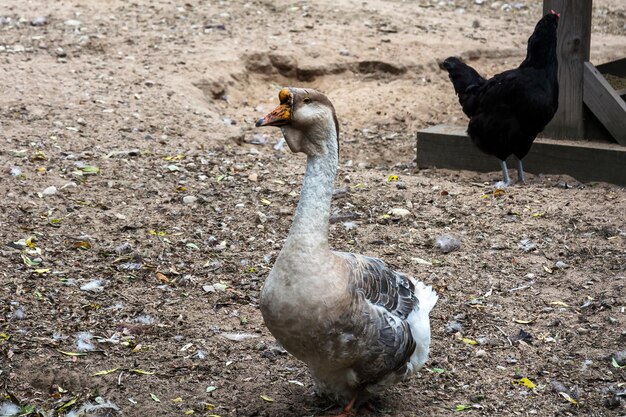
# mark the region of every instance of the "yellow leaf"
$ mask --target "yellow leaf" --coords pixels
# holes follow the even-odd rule
[[[45,268],[41,269],[34,269],[34,272],[40,274],[44,274],[50,272],[51,269],[49,268]]]
[[[152,375],[156,372],[145,371],[140,369],[133,369],[132,372],[133,372],[144,375]]]
[[[396,175],[389,175],[387,181],[390,182],[398,181],[398,176]]]
[[[27,246],[34,249],[36,246],[34,242],[36,239],[36,237],[34,236],[29,236],[25,241],[26,246]]]
[[[214,409],[215,408],[214,404],[208,403],[205,404],[205,409],[208,411],[210,411]]]
[[[0,333],[0,340],[4,341],[9,339],[11,336],[5,333]]]
[[[120,368],[112,368],[114,369],[110,369],[97,372],[91,375],[94,376],[101,376],[110,374],[117,371]]]
[[[494,190],[493,195],[495,197],[500,197],[506,194],[506,191],[503,189],[497,188],[499,189]]]
[[[169,161],[176,161],[184,159],[186,157],[182,154],[178,154],[174,156],[168,156],[164,158],[164,160]]]
[[[570,396],[570,395],[564,392],[559,392],[560,395],[566,399],[566,400],[575,405],[578,406],[578,401]]]
[[[270,205],[271,203],[271,201],[267,199],[263,198],[259,201],[263,204],[266,205]]]
[[[565,307],[569,307],[569,305],[564,302],[560,301],[554,301],[549,304],[553,305],[557,305]]]
[[[522,385],[530,389],[534,389],[536,386],[531,380],[526,377],[525,377],[523,378],[522,378],[518,381],[513,381],[514,384],[518,383],[516,384]]]
[[[190,409],[189,409],[185,411],[184,414],[185,415],[189,415],[194,414],[194,410]]]
[[[180,397],[179,397],[169,400],[174,403],[179,403],[183,402],[183,399]]]
[[[87,354],[88,353],[80,352],[71,352],[59,350],[56,350],[59,352],[65,355],[70,356],[86,356]]]
[[[32,158],[32,160],[46,160],[48,159],[46,155],[43,151],[39,150],[37,151],[36,151]]]
[[[58,413],[59,412],[60,412],[72,406],[72,405],[76,403],[77,399],[77,397],[74,397],[74,398],[70,400],[56,409]]]
[[[554,271],[550,268],[544,265],[543,267],[544,271],[550,274],[554,273],[552,272]]]
[[[532,217],[538,218],[539,217],[543,217],[545,213],[541,213],[537,212],[538,213],[534,213],[533,212]]]
[[[461,338],[461,342],[462,341],[467,344],[472,345],[476,345],[478,342],[474,340],[467,338]]]
[[[262,395],[259,397],[266,402],[270,403],[274,402],[274,399],[268,396]]]

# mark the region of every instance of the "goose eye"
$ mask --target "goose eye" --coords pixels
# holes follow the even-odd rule
[[[304,97],[306,98],[303,98],[302,102],[306,104],[310,103],[311,101],[312,100],[308,97]]]

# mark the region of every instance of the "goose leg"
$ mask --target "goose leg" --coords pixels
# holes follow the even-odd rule
[[[522,160],[516,157],[517,162],[518,178],[518,183],[526,184],[525,183],[525,176],[523,168]]]
[[[348,417],[352,416],[352,412],[357,396],[357,394],[355,394],[347,405],[345,406],[340,414],[333,416],[324,416],[327,417]]]
[[[501,160],[500,163],[503,174],[505,184],[508,185],[510,184],[510,179],[506,162],[505,160]]]

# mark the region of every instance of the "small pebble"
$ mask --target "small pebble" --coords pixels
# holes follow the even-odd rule
[[[39,17],[35,17],[31,22],[31,26],[43,26],[47,24],[47,18],[44,16],[37,16]]]
[[[412,213],[408,210],[403,208],[394,208],[389,211],[389,215],[390,214],[395,217],[399,217],[403,218],[411,214]]]
[[[93,280],[81,286],[80,288],[82,291],[93,292],[100,292],[104,290],[104,288],[105,282],[101,280]]]
[[[183,197],[183,203],[186,204],[193,204],[197,202],[198,198],[194,196],[187,196]]]
[[[461,241],[453,236],[445,235],[437,237],[435,243],[435,247],[444,253],[449,253],[456,250],[460,249],[461,245]]]
[[[477,350],[475,354],[477,358],[478,357],[482,357],[486,356],[487,352],[483,349],[478,349],[480,350]]]
[[[132,253],[133,250],[132,245],[130,242],[125,242],[115,248],[115,252],[118,254],[125,254]]]
[[[555,268],[558,269],[564,269],[568,268],[569,265],[562,261],[557,261],[555,264]]]
[[[265,135],[261,134],[253,134],[247,142],[250,144],[257,145],[265,145],[267,142],[267,138]]]
[[[57,187],[53,186],[50,186],[43,190],[41,194],[43,196],[50,196],[54,195],[58,192]]]
[[[447,323],[445,327],[445,332],[448,333],[454,333],[461,332],[463,328],[462,324],[457,321],[452,321],[448,323]]]
[[[359,226],[354,222],[344,222],[343,225],[344,229],[348,231],[356,229]]]
[[[535,249],[536,249],[537,246],[528,239],[523,239],[518,243],[518,247],[524,251],[525,252],[529,252]]]

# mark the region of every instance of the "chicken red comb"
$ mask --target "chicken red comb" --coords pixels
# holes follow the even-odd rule
[[[560,13],[556,13],[554,10],[550,10],[550,13],[556,15],[559,19],[560,17]]]

